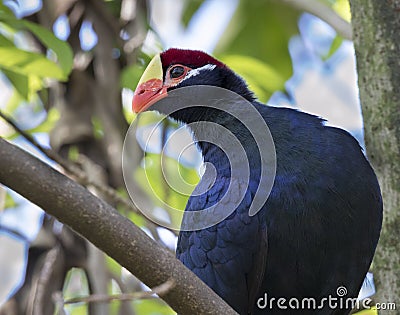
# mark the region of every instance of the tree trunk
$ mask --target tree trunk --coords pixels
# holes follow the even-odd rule
[[[400,179],[400,18],[400,0],[351,0],[353,34],[357,60],[358,79],[364,123],[365,140],[369,159],[377,174],[381,187],[384,204],[384,215],[383,226],[373,266],[377,289],[376,302],[397,302],[397,307],[400,307]]]

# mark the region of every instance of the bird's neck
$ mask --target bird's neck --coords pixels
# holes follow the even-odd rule
[[[246,172],[245,164],[247,164],[251,170],[259,169],[260,163],[259,152],[253,139],[250,139],[246,133],[241,130],[239,125],[230,122],[226,125],[222,124],[200,124],[189,127],[192,131],[198,147],[200,149],[204,162],[213,164],[220,174],[222,176],[228,177],[232,175],[242,177],[241,171]]]
[[[239,118],[249,116],[249,108],[244,104],[240,104],[244,106],[233,109],[234,116],[228,112],[212,108],[192,107],[173,112],[170,116],[175,119],[187,125],[192,132],[200,150],[205,163],[211,163],[220,170],[229,174],[229,169],[243,169],[244,162],[252,169],[259,170],[261,166],[260,156],[260,152],[256,142],[253,137],[254,130],[249,129],[258,129],[258,125],[252,126],[248,122],[246,126],[242,121],[247,121]],[[257,108],[264,105],[254,104]],[[264,130],[256,131],[261,132]]]

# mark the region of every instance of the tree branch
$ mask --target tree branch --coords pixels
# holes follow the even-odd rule
[[[96,197],[83,187],[55,170],[30,154],[0,138],[0,182],[36,204],[83,236],[118,262],[150,287],[154,287],[172,279],[176,285],[169,291],[161,296],[173,309],[181,314],[236,314],[226,303],[169,252],[154,241],[128,219],[119,214],[115,209],[102,200]]]
[[[79,167],[77,163],[74,163],[69,160],[64,158],[51,148],[45,148],[31,135],[19,127],[14,120],[6,115],[0,110],[0,117],[13,127],[15,131],[25,138],[30,143],[47,157],[55,162],[63,168],[68,173],[77,179],[80,184],[87,186],[92,186],[112,201],[123,206],[128,210],[133,212],[141,216],[145,219],[147,227],[155,231],[158,225],[151,221],[129,200],[119,195],[117,191],[111,187],[105,184],[99,183],[93,176],[89,176],[86,172]],[[176,234],[176,231],[163,227],[169,230]],[[85,159],[82,155],[79,159],[83,160]]]
[[[303,11],[307,12],[316,16],[331,26],[339,35],[348,40],[352,40],[352,33],[351,24],[346,21],[337,14],[336,12],[326,5],[317,0],[281,0],[281,2],[296,8]]]

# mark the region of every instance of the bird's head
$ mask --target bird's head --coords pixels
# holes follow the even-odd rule
[[[133,98],[132,107],[135,113],[143,112],[159,100],[166,97],[171,90],[182,87],[201,85],[208,85],[225,88],[239,94],[250,101],[254,100],[253,94],[249,91],[245,82],[222,62],[201,51],[191,50],[185,50],[172,48],[156,55],[151,61],[142,76],[139,82]]]

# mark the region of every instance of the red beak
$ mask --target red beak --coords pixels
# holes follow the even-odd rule
[[[144,111],[156,102],[161,99],[167,96],[167,86],[163,82],[163,71],[161,59],[159,54],[152,59],[143,74],[139,82],[133,97],[132,104],[132,108],[135,113],[139,113]]]
[[[132,108],[135,113],[143,112],[156,102],[161,99],[167,96],[167,87],[163,85],[162,80],[158,79],[149,79],[151,80],[139,84],[135,91],[132,102]]]

